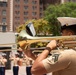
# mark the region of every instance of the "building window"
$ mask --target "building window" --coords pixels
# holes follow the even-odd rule
[[[29,9],[28,8],[28,6],[24,6],[25,10]]]
[[[6,15],[6,10],[3,10],[2,13],[2,15]]]
[[[40,13],[40,17],[43,17],[43,15],[44,14]]]
[[[2,21],[2,23],[6,23],[6,18],[3,18]]]
[[[40,0],[40,4],[43,4],[43,0]]]
[[[37,6],[32,6],[32,9],[35,10],[37,9]]]
[[[32,1],[32,4],[37,4],[37,1]]]
[[[7,2],[3,2],[3,7],[7,7]]]
[[[3,25],[2,28],[2,32],[6,32],[6,25]]]
[[[7,2],[1,2],[0,5],[2,7],[7,7]]]
[[[28,12],[24,12],[24,15],[28,15]]]
[[[20,25],[20,22],[16,21],[18,22],[15,22],[15,24],[16,26]]]
[[[24,21],[27,21],[28,19],[28,17],[24,17]]]
[[[0,7],[2,7],[2,3],[0,3]]]
[[[20,11],[15,11],[15,12],[18,16],[20,13]]]
[[[4,6],[2,5],[4,4],[0,3],[0,7]]]
[[[15,5],[16,10],[17,9],[20,9],[20,5]]]
[[[37,13],[38,12],[32,12],[32,14],[34,17]]]
[[[15,17],[16,20],[20,20],[20,17]]]
[[[0,28],[0,32],[6,32],[7,28],[6,29],[6,25],[1,25]]]
[[[21,1],[19,0],[14,0],[18,3]]]
[[[40,7],[40,11],[43,11],[43,9],[44,8]]]
[[[27,4],[28,2],[28,0],[24,0],[24,3]]]

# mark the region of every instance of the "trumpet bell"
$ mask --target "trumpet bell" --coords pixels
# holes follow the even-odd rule
[[[28,34],[25,30],[22,30],[19,35],[21,37],[28,39],[33,39],[33,37]]]

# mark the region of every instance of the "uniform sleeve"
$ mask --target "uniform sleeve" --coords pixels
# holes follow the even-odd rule
[[[48,73],[49,72],[53,72],[61,70],[67,68],[70,64],[71,63],[69,59],[69,55],[65,54],[61,54],[59,55],[51,56],[43,60],[42,62],[44,66]]]

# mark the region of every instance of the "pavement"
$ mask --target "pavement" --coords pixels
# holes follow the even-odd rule
[[[26,66],[20,66],[19,69],[19,75],[27,75],[26,72]],[[10,70],[6,70],[5,75],[13,75],[13,72],[11,68]],[[46,75],[53,75],[50,73],[48,74]]]

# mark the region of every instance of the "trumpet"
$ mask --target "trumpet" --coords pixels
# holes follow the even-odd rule
[[[39,37],[31,36],[24,30],[22,30],[19,35],[20,37],[25,38],[23,41],[18,42],[19,47],[21,47],[21,48],[26,50],[28,45],[32,45],[30,44],[40,42],[44,42],[48,41],[48,42],[52,40],[56,40],[58,42],[60,50],[61,49],[65,49],[69,48],[76,49],[76,35],[70,36],[57,36],[53,37],[55,36],[49,37]]]

